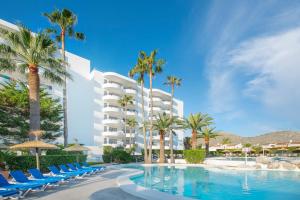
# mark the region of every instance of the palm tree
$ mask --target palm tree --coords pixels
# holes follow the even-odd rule
[[[192,138],[191,136],[192,144],[192,149],[196,149],[197,147],[197,136],[200,132],[203,127],[206,126],[210,125],[212,122],[212,118],[207,115],[208,114],[197,113],[195,114],[190,114],[190,116],[186,119],[185,119],[184,123],[184,127],[187,129],[191,129],[192,131]]]
[[[51,13],[44,13],[44,17],[45,15],[51,23],[52,24],[59,27],[59,30],[52,28],[48,29],[47,32],[55,34],[56,41],[60,43],[61,43],[61,48],[62,58],[65,62],[66,61],[65,56],[65,40],[66,36],[77,39],[78,40],[84,40],[86,36],[82,33],[74,31],[74,26],[76,25],[77,21],[77,16],[71,11],[67,9],[62,9],[61,11],[57,9]],[[68,134],[67,113],[67,103],[66,76],[65,79],[63,87],[63,98],[64,120],[64,146],[66,147],[68,144]],[[65,65],[66,69],[67,65]]]
[[[137,82],[139,83],[141,87],[142,113],[142,126],[144,145],[144,162],[148,164],[147,147],[146,128],[145,124],[146,124],[145,118],[145,114],[144,97],[144,77],[147,72],[147,66],[143,59],[141,58],[141,54],[140,52],[137,63],[129,72],[129,75],[132,79],[135,75],[139,76],[137,78]]]
[[[123,108],[124,120],[124,135],[126,138],[126,127],[127,121],[126,114],[128,105],[132,105],[133,103],[133,96],[128,95],[124,95],[121,99],[118,100],[119,105]]]
[[[219,135],[218,134],[215,130],[215,128],[211,128],[210,126],[205,126],[205,127],[201,129],[200,135],[197,137],[202,138],[204,139],[206,154],[208,157],[209,153],[209,142],[211,138],[215,138]]]
[[[164,151],[165,145],[165,136],[168,132],[172,132],[170,133],[172,134],[176,133],[174,131],[177,118],[175,117],[170,116],[165,113],[161,114],[159,114],[156,120],[153,124],[153,130],[158,131],[158,132],[160,136],[160,154],[159,163],[164,163],[165,161],[165,155]]]
[[[152,149],[153,133],[152,135],[153,129],[153,94],[152,90],[153,78],[157,73],[161,73],[162,72],[162,68],[165,62],[163,59],[157,59],[156,56],[158,51],[157,50],[153,50],[148,57],[144,51],[142,51],[140,52],[140,56],[142,60],[144,60],[145,63],[147,68],[147,73],[149,76],[149,87],[150,91],[149,95],[150,99],[150,119],[149,138],[149,153],[148,162],[152,163]]]
[[[174,76],[168,76],[167,78],[167,82],[165,82],[165,85],[170,85],[171,87],[171,96],[170,113],[171,118],[173,115],[173,104],[174,92],[175,86],[180,86],[181,84],[182,79],[180,78],[178,78]],[[173,134],[170,134],[170,149],[171,163],[175,163],[174,159],[173,148]]]
[[[138,123],[135,118],[130,118],[127,120],[127,124],[130,130],[130,141],[129,144],[131,149],[132,147],[132,134],[134,129],[135,131],[136,126],[137,128]]]
[[[39,94],[40,86],[40,75],[53,82],[61,84],[65,81],[63,77],[71,77],[66,71],[63,65],[63,61],[54,57],[58,50],[56,45],[46,33],[40,33],[34,34],[28,29],[22,26],[18,26],[18,31],[12,32],[2,28],[0,28],[0,36],[3,40],[3,42],[0,46],[0,71],[20,72],[24,75],[28,75],[28,81],[30,105],[30,132],[40,130],[40,98]],[[31,136],[32,140],[35,137]]]
[[[184,149],[186,150],[191,149],[191,137],[185,137],[183,142],[184,144]]]

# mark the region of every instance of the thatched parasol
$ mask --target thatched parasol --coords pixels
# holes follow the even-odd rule
[[[75,144],[71,146],[64,149],[65,151],[74,152],[78,152],[86,151],[90,150],[86,147],[82,146],[78,144]]]
[[[39,153],[38,152],[39,149],[58,149],[58,147],[57,146],[52,144],[48,144],[42,141],[38,140],[33,140],[34,141],[29,141],[19,144],[15,145],[10,147],[10,149],[16,150],[29,149],[35,149],[36,160],[37,168],[40,169]],[[43,132],[41,131],[35,131],[30,133],[36,136],[36,139],[38,138],[38,134],[40,134]]]
[[[76,143],[75,144],[71,146],[64,149],[65,151],[72,152],[80,152],[86,151],[90,150],[86,147],[82,146],[76,142],[78,141],[76,140],[75,139]],[[79,154],[77,154],[76,157],[77,162],[79,162]]]

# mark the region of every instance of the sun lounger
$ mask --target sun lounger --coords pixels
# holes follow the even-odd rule
[[[49,186],[57,186],[58,181],[56,180],[47,180],[43,179],[33,180],[29,180],[25,174],[20,170],[15,170],[17,171],[11,171],[10,174],[16,182],[21,183],[33,183],[42,184],[43,186],[43,190],[47,188]]]
[[[57,167],[53,165],[54,166],[49,166],[48,169],[49,169],[51,174],[56,177],[62,177],[68,179],[77,177],[76,176],[76,175],[69,173],[60,172],[60,171]]]
[[[97,169],[102,171],[106,168],[105,167],[97,166],[91,166],[86,162],[82,162],[82,165],[85,167],[89,167]]]
[[[73,164],[75,165],[77,169],[87,169],[91,170],[95,173],[99,172],[100,170],[96,168],[90,167],[83,167],[78,163],[77,162]]]
[[[84,176],[88,173],[87,172],[79,171],[80,170],[74,171],[72,171],[68,169],[65,165],[59,165],[60,169],[65,173],[69,173],[74,175],[79,178]]]
[[[9,190],[16,190],[20,191],[20,197],[24,197],[31,191],[41,191],[44,185],[40,183],[18,183],[14,184],[10,183],[0,174],[0,188],[1,188]]]
[[[28,171],[32,176],[35,179],[40,180],[44,180],[53,181],[55,183],[65,182],[65,181],[70,178],[68,178],[56,176],[45,176],[45,175],[41,173],[41,171],[35,168],[31,168],[33,169],[29,169]]]
[[[0,189],[0,199],[8,199],[6,198],[18,199],[20,194],[21,193],[16,190],[8,190]]]
[[[87,169],[89,168],[84,169],[80,169],[76,167],[74,167],[76,166],[70,163],[67,163],[67,166],[73,171],[79,171],[84,172],[88,175],[94,174],[96,172],[92,169]]]

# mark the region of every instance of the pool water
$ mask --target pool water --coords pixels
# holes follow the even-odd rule
[[[184,168],[168,167],[161,167],[157,166],[149,167],[138,167],[130,166],[130,167],[142,169],[144,174],[131,177],[131,179],[134,183],[144,187],[168,193],[197,199],[208,200],[255,200],[300,200],[300,172],[259,171],[247,171],[212,169],[205,169],[201,167],[188,167]]]

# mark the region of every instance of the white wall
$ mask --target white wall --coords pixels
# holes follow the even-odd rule
[[[71,75],[73,80],[67,80],[67,88],[68,118],[68,122],[69,142],[72,143],[76,137],[80,142],[86,145],[93,145],[93,115],[93,85],[90,79],[90,61],[70,53],[67,53],[66,55],[69,66],[69,70],[68,70]]]

